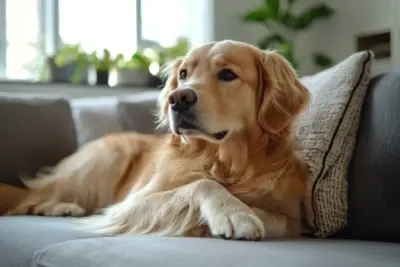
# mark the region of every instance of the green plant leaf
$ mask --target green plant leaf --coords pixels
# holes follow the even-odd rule
[[[285,42],[280,45],[279,53],[289,61],[293,68],[297,69],[298,67],[298,63],[294,57],[293,44],[289,42]]]
[[[292,14],[288,11],[286,11],[278,16],[277,21],[281,23],[281,24],[287,28],[292,29],[296,29],[297,22],[297,18]]]
[[[266,5],[271,12],[274,18],[277,18],[279,13],[280,7],[280,0],[264,0]]]
[[[323,69],[331,67],[333,64],[333,62],[330,57],[322,53],[317,53],[319,52],[316,53],[315,52],[313,56],[314,64]]]
[[[82,54],[79,54],[76,60],[76,68],[74,73],[72,77],[72,83],[78,83],[81,81],[83,73],[87,70],[88,64],[88,62],[86,54],[80,53]]]
[[[141,53],[136,53],[132,56],[131,60],[132,62],[132,66],[133,68],[142,69],[148,69],[150,64],[150,62],[148,58],[143,55],[139,54]]]
[[[267,7],[261,7],[250,11],[242,17],[243,20],[247,22],[265,22],[269,20],[274,18],[273,12]]]
[[[333,9],[324,4],[320,4],[312,7],[305,11],[304,13],[299,16],[296,22],[295,28],[298,29],[304,29],[309,27],[314,22],[319,19],[325,19],[329,18],[333,15],[334,11]]]
[[[81,49],[81,48],[79,44],[75,44],[71,45],[69,44],[65,44],[67,45],[63,45],[55,56],[55,64],[59,67],[61,67],[66,65],[74,61],[76,61],[80,54],[84,53]]]
[[[259,41],[258,43],[258,47],[261,49],[279,48],[279,46],[283,43],[288,41],[281,35],[277,33],[267,36],[266,36]]]

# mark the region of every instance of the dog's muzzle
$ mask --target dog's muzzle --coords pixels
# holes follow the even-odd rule
[[[195,108],[198,101],[198,96],[196,92],[190,88],[179,88],[172,91],[168,97],[169,107],[169,114],[171,122],[172,131],[177,134],[189,134],[199,132],[214,136],[214,139],[221,140],[227,135],[228,131],[224,131],[210,134],[205,131],[198,120],[196,115]]]
[[[193,89],[187,88],[180,88],[172,91],[168,98],[169,104],[171,108],[174,112],[180,113],[187,112],[195,106],[197,102],[198,98],[197,94]]]
[[[190,133],[190,131],[201,131],[201,127],[196,118],[195,113],[195,107],[197,103],[198,99],[197,94],[193,89],[187,88],[178,88],[171,92],[168,99],[169,103],[169,113],[171,117],[173,130],[176,134]]]

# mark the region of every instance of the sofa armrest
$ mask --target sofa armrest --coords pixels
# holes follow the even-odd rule
[[[400,186],[400,81],[400,70],[395,70],[375,77],[370,83],[368,93],[365,99],[355,148],[351,164],[349,168],[348,185],[348,224],[342,235],[350,238],[400,242],[400,214],[399,210],[400,204],[399,190]]]

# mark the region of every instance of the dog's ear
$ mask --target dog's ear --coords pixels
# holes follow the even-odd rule
[[[178,69],[182,62],[182,59],[178,58],[166,64],[163,68],[160,73],[160,77],[164,80],[166,80],[165,84],[159,96],[157,104],[157,120],[159,127],[166,126],[168,119],[168,97],[171,91],[178,87]]]
[[[307,105],[309,101],[309,91],[302,85],[298,79],[295,71],[287,60],[276,52],[270,51],[262,51],[259,55],[259,64],[260,68],[259,79],[259,98],[258,121],[262,128],[267,132],[274,135],[280,135],[285,130],[292,126],[295,119]]]

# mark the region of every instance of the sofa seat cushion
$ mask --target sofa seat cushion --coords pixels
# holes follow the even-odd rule
[[[74,224],[67,219],[63,218],[40,217],[34,216],[12,216],[8,217],[0,217],[0,266],[17,267],[31,266],[31,262],[35,252],[57,243],[69,240],[74,240],[82,238],[94,237],[95,235],[78,231],[74,229]]]
[[[245,266],[258,267],[272,266],[277,267],[318,267],[322,266],[327,267],[347,266],[354,267],[378,267],[400,266],[400,245],[393,244],[336,240],[275,240],[262,242],[229,241],[225,240],[139,236],[125,236],[121,237],[97,238],[74,240],[68,241],[47,247],[37,253],[31,266],[46,267],[95,267],[124,266],[147,267],[204,267],[241,267]]]

